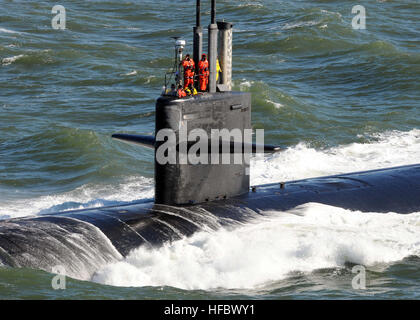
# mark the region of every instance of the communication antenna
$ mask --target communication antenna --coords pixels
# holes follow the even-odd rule
[[[216,81],[217,73],[216,75],[217,69],[216,67],[217,63],[218,39],[218,27],[216,23],[216,0],[211,0],[211,23],[208,27],[208,43],[209,71],[210,75],[209,76],[209,93],[216,93]]]
[[[200,73],[199,72],[198,63],[200,61],[202,53],[203,37],[203,29],[201,25],[201,2],[202,1],[198,0],[196,2],[196,25],[193,29],[193,58],[196,64],[196,74]],[[199,85],[198,84],[196,79],[196,81],[195,86]]]

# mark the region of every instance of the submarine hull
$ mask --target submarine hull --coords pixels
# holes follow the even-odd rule
[[[7,266],[41,269],[50,272],[57,265],[65,267],[66,274],[75,278],[88,280],[101,265],[118,260],[127,255],[130,251],[143,245],[156,246],[188,236],[200,230],[215,230],[221,227],[244,222],[273,211],[285,211],[306,203],[315,202],[363,212],[392,212],[404,214],[420,211],[420,164],[414,165],[316,178],[252,187],[249,193],[229,199],[193,205],[175,206],[156,204],[152,201],[117,206],[71,211],[39,216],[11,219],[0,221],[0,263]]]

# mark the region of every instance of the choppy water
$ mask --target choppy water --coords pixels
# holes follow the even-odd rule
[[[67,30],[61,31],[51,29],[51,3],[44,1],[2,1],[0,6],[0,218],[4,218],[127,202],[153,197],[153,156],[150,151],[112,141],[110,135],[115,132],[148,134],[154,131],[154,103],[161,90],[164,72],[170,68],[172,60],[172,36],[180,35],[190,40],[194,2],[152,1],[72,1],[67,3]],[[257,184],[420,162],[420,3],[416,1],[363,1],[367,11],[367,30],[352,30],[352,3],[347,1],[218,1],[219,17],[234,23],[234,89],[253,92],[253,126],[265,129],[267,142],[288,146],[285,152],[265,158],[255,158],[252,163],[252,183]],[[89,283],[69,279],[66,291],[51,290],[52,275],[39,271],[0,268],[0,298],[7,298],[254,298],[419,298],[420,212],[403,217],[395,214],[358,213],[316,204],[309,204],[288,212],[274,212],[271,217],[233,230],[202,233],[153,251],[140,248],[120,262],[102,267]],[[367,290],[355,291],[351,286],[353,264],[367,266]],[[208,20],[209,8],[205,3],[204,21]]]

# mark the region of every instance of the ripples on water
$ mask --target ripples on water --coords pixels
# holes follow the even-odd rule
[[[154,102],[161,89],[164,73],[172,64],[172,36],[182,36],[190,40],[194,9],[189,2],[162,1],[73,1],[67,4],[67,31],[56,31],[51,28],[51,3],[46,1],[2,2],[0,16],[0,214],[2,218],[118,203],[153,197],[153,156],[149,151],[111,141],[110,135],[115,132],[150,134],[154,129]],[[420,162],[419,150],[420,34],[419,26],[420,4],[415,1],[365,1],[367,13],[367,30],[359,31],[351,29],[352,5],[346,1],[218,1],[219,17],[234,22],[234,89],[253,92],[253,126],[266,129],[266,141],[288,146],[286,153],[267,159],[254,159],[252,183],[261,183]],[[183,296],[187,298],[241,296],[260,297],[359,297],[349,286],[352,268],[342,265],[319,270],[314,262],[314,272],[304,273],[297,265],[286,278],[279,278],[264,289],[192,291],[167,288],[117,289],[96,284],[73,282],[74,289],[70,296],[91,296],[88,290],[93,287],[99,297],[158,298]],[[396,287],[417,288],[416,275],[419,263],[414,246],[413,257],[400,257],[372,273],[371,289],[365,296],[393,297],[402,293]],[[0,296],[40,297],[48,294],[29,288],[28,282],[36,287],[49,276],[41,272],[8,270],[1,270]],[[131,284],[141,268],[134,263]],[[103,277],[103,283],[129,284]],[[190,282],[179,286],[205,289]],[[205,6],[204,23],[209,21],[209,8]],[[19,294],[10,287],[26,288]],[[271,260],[267,268],[277,270]],[[157,286],[173,282],[157,281]],[[418,289],[414,289],[413,295],[418,298]],[[18,275],[27,279],[19,283]]]

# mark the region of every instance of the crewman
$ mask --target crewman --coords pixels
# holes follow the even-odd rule
[[[196,95],[199,93],[197,91],[192,84],[190,84],[188,88],[185,89],[185,91],[187,95],[187,96]]]
[[[176,96],[176,87],[174,83],[172,85],[171,83],[171,88],[170,95]]]
[[[183,98],[187,96],[186,92],[185,91],[182,86],[183,85],[179,85],[178,88],[177,93],[177,97],[179,98]]]
[[[206,54],[202,54],[202,57],[199,63],[199,90],[203,92],[207,91],[207,89],[209,78],[209,63],[207,59],[207,55]]]
[[[175,84],[172,84],[170,89],[168,88],[165,93],[165,95],[174,96],[178,95],[177,94],[177,92]]]
[[[194,73],[195,68],[195,64],[193,60],[194,59],[191,59],[189,54],[187,54],[185,58],[182,62],[183,70],[184,68],[184,87],[185,89],[189,87],[189,85],[194,83],[194,77],[195,71]]]

